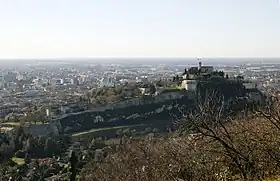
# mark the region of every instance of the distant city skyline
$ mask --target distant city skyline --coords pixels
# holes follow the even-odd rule
[[[59,58],[138,57],[159,57],[163,58],[186,57],[249,57],[280,57],[280,5],[278,0],[157,0],[143,0],[139,1],[123,0],[40,0],[36,1],[28,0],[11,0],[0,3],[0,59],[17,59],[42,58],[46,59]]]

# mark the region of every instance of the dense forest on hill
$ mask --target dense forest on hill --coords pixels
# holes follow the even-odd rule
[[[207,92],[215,92],[217,97],[223,96],[224,100],[232,99],[245,96],[245,92],[246,92],[245,88],[242,83],[244,83],[242,81],[238,80],[227,79],[223,77],[217,76],[213,76],[208,79],[204,80],[206,79],[199,80],[197,87],[197,94],[200,98],[201,99],[205,99],[205,96],[207,96]]]

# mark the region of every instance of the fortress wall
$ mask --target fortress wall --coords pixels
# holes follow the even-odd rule
[[[193,100],[190,101],[189,96],[184,95],[176,93],[168,93],[154,99],[152,98],[146,100],[142,98],[136,98],[131,100],[119,102],[119,104],[113,106],[113,109],[104,109],[101,111],[87,111],[79,113],[74,113],[55,120],[60,121],[64,132],[75,132],[83,130],[96,128],[117,126],[130,125],[143,124],[148,123],[148,124],[152,123],[152,120],[161,119],[171,119],[171,114],[178,115],[180,114],[179,107],[186,105],[190,107],[193,105]]]

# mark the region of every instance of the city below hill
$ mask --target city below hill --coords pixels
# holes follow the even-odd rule
[[[20,80],[14,80],[14,73],[11,72],[4,76],[3,101],[9,100],[14,103],[4,104],[0,112],[2,116],[0,143],[1,162],[0,171],[4,180],[11,177],[15,180],[64,180],[137,180],[217,180],[221,179],[238,180],[260,180],[273,178],[279,176],[278,167],[278,122],[277,81],[271,78],[278,75],[272,67],[252,68],[239,68],[233,67],[230,72],[227,66],[219,69],[198,62],[197,66],[182,67],[176,74],[166,74],[172,69],[162,68],[158,78],[150,78],[157,75],[146,74],[136,78],[120,77],[112,75],[98,79],[99,84],[90,86],[80,78],[61,79],[45,83],[43,79],[38,78],[31,80],[22,80],[27,74],[19,75]],[[258,81],[256,76],[267,69],[272,71],[268,81]],[[124,70],[123,67],[111,66],[110,71]],[[59,71],[78,72],[74,69],[63,68]],[[39,75],[45,69],[33,67]],[[131,73],[137,71],[135,67],[130,66]],[[96,70],[101,67],[94,66],[89,69]],[[147,66],[148,70],[154,72],[153,68]]]

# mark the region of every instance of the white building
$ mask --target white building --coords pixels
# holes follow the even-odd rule
[[[59,79],[57,79],[56,82],[57,85],[63,85],[64,84],[64,80],[61,78]]]
[[[196,91],[197,83],[197,81],[195,80],[183,80],[182,83],[182,87],[183,87],[187,90],[192,91]]]
[[[259,88],[260,87],[260,83],[259,83],[255,81],[251,82],[244,82],[243,84],[247,90],[248,89]]]

